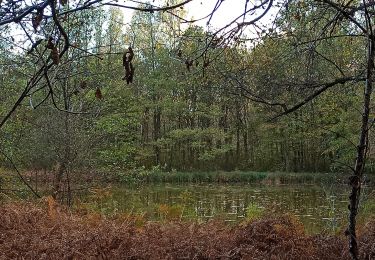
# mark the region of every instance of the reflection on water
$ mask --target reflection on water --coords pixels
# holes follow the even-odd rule
[[[249,205],[257,205],[263,209],[264,214],[269,216],[287,213],[297,216],[302,222],[308,232],[334,231],[343,226],[346,221],[347,211],[347,198],[349,193],[348,186],[324,187],[324,185],[316,186],[301,185],[297,186],[274,186],[248,185],[154,185],[137,188],[121,187],[113,188],[110,201],[116,204],[116,210],[122,212],[143,213],[150,219],[156,220],[160,219],[160,205],[167,207],[173,207],[178,206],[181,210],[181,219],[192,219],[207,220],[213,218],[220,218],[228,222],[238,222],[245,219]],[[365,188],[364,193],[370,193],[370,188]]]

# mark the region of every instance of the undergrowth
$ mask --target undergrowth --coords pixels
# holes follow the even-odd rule
[[[302,225],[297,219],[289,216],[278,218],[264,218],[245,223],[241,225],[231,226],[215,221],[204,223],[175,221],[171,222],[155,223],[143,221],[141,216],[129,214],[118,215],[111,218],[106,218],[99,214],[84,214],[72,213],[63,209],[51,197],[41,201],[39,205],[22,203],[0,204],[0,259],[333,259],[348,259],[346,238],[338,236],[318,235],[306,235]],[[361,259],[373,259],[375,255],[375,221],[368,223],[359,235],[361,255]]]

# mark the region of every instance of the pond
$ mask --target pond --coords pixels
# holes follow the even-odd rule
[[[104,192],[99,190],[92,190],[90,195],[82,197],[84,202],[95,203],[96,207],[104,213],[123,212],[142,215],[148,220],[156,220],[175,219],[188,220],[195,219],[202,221],[213,219],[220,219],[229,223],[238,223],[259,214],[268,216],[272,215],[291,214],[299,218],[308,233],[329,232],[337,232],[344,226],[347,220],[349,187],[342,185],[333,186],[321,185],[256,185],[252,184],[234,185],[205,184],[199,185],[191,185],[159,184],[157,185],[149,185],[136,188],[124,187],[112,187]],[[364,187],[363,192],[364,198],[360,214],[362,222],[370,215],[375,207],[373,187]]]

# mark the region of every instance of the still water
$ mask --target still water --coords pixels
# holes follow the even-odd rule
[[[266,216],[276,216],[287,213],[298,217],[305,227],[306,231],[310,233],[327,232],[336,232],[343,228],[347,220],[347,211],[349,188],[345,186],[309,185],[280,185],[276,186],[247,184],[241,185],[220,185],[216,184],[208,185],[182,185],[167,184],[163,185],[152,185],[135,188],[123,187],[111,187],[109,197],[100,199],[90,196],[91,200],[96,199],[102,211],[110,211],[125,212],[135,214],[141,214],[149,220],[163,220],[168,212],[174,212],[174,217],[184,220],[193,219],[204,221],[216,218],[231,223],[238,223],[245,220],[252,213],[251,209],[258,208]],[[375,212],[371,212],[375,204],[373,187],[365,187],[363,192],[364,198],[360,214],[363,221]]]

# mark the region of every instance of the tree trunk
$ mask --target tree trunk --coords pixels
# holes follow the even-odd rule
[[[349,213],[349,225],[346,233],[349,237],[349,249],[351,257],[356,260],[359,259],[359,253],[357,240],[356,233],[356,217],[358,213],[359,202],[361,189],[362,179],[364,170],[366,155],[368,144],[369,119],[370,109],[370,105],[372,89],[372,84],[374,69],[374,40],[371,34],[368,41],[367,75],[364,94],[363,109],[361,131],[359,141],[357,148],[357,156],[354,169],[354,174],[350,178],[350,184],[352,188],[349,198],[350,203],[349,206],[350,215]]]
[[[59,199],[60,188],[62,179],[63,179],[63,176],[66,170],[66,166],[65,162],[63,162],[59,164],[56,175],[55,180],[52,197],[56,200]]]
[[[70,137],[71,139],[70,130],[70,121],[69,116],[71,115],[67,112],[65,112],[64,117],[64,126],[62,134],[63,142],[63,148],[64,150],[61,155],[61,159],[59,163],[59,167],[58,167],[54,186],[53,195],[52,195],[54,199],[58,199],[58,195],[60,191],[61,182],[62,182],[65,171],[66,172],[68,164],[70,161],[70,144],[71,142]],[[68,94],[68,81],[64,81],[63,94],[64,108],[66,111],[70,111],[71,105]]]
[[[154,129],[153,130],[153,141],[155,142],[154,146],[155,156],[155,164],[158,165],[160,164],[160,149],[158,145],[156,143],[160,137],[161,119],[161,111],[159,107],[157,106],[154,111],[153,120]]]

